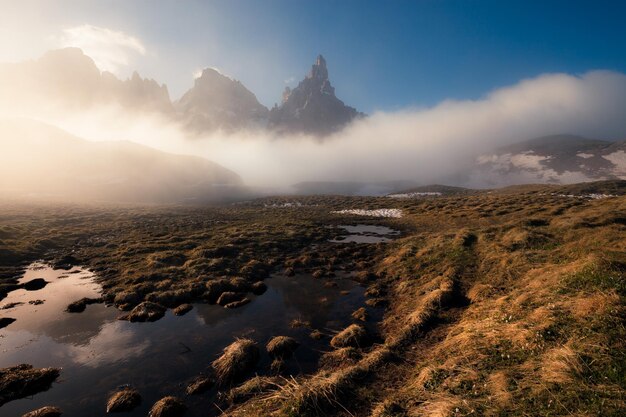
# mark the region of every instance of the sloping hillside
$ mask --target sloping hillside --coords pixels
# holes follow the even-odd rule
[[[237,174],[213,162],[197,157],[170,154],[127,141],[111,142],[93,142],[82,140],[54,127],[26,120],[6,121],[0,122],[0,138],[3,143],[3,152],[0,156],[0,190],[7,195],[60,199],[73,201],[80,200],[99,200],[129,202],[172,202],[220,200],[242,192],[242,182]]]
[[[469,174],[469,185],[481,184],[489,186],[497,186],[527,183],[572,183],[608,179],[626,179],[626,142],[613,142],[589,139],[571,135],[555,135],[525,141],[501,148],[478,157],[474,171]]]

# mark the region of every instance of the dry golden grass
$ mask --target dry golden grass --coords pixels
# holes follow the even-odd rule
[[[294,380],[272,398],[265,398],[264,409],[279,415],[459,416],[464,415],[596,415],[619,416],[626,410],[625,352],[626,340],[624,298],[626,259],[626,197],[598,201],[566,199],[528,187],[495,193],[458,198],[444,198],[420,204],[405,221],[412,232],[388,245],[386,255],[377,265],[376,275],[385,276],[389,305],[382,327],[385,343],[366,351],[360,361],[332,372],[322,371],[311,377]],[[442,210],[448,211],[447,224],[440,222]],[[400,365],[388,366],[391,356],[400,361]]]
[[[212,363],[212,367],[214,368],[217,380],[220,385],[232,382],[246,373],[255,365],[259,358],[259,350],[256,343],[252,339],[240,338],[225,348],[222,355]]]

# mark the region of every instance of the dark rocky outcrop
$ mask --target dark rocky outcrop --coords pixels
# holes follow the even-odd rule
[[[194,82],[194,86],[183,95],[179,101],[174,104],[190,131],[199,133],[221,129],[229,130],[264,126],[268,113],[268,109],[259,103],[255,95],[251,92],[240,82],[222,74],[213,68],[206,68]]]
[[[304,132],[319,135],[324,135],[340,129],[361,114],[351,107],[347,106],[335,96],[335,91],[329,80],[326,62],[322,55],[319,55],[309,74],[292,90],[288,86],[283,94],[283,100],[282,104],[271,109],[269,115],[269,127],[279,131],[290,132]]]

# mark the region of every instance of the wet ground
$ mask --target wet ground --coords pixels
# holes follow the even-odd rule
[[[133,323],[117,320],[121,311],[103,304],[88,305],[84,313],[69,313],[64,311],[69,303],[84,297],[99,297],[100,288],[89,271],[78,268],[69,271],[55,270],[40,264],[33,264],[26,272],[20,283],[43,277],[47,284],[34,292],[21,289],[12,292],[2,302],[0,307],[20,303],[0,311],[0,316],[15,318],[15,322],[0,330],[0,368],[27,362],[37,367],[62,367],[61,376],[51,389],[29,398],[10,402],[0,408],[0,416],[16,416],[45,405],[59,406],[66,416],[84,416],[103,415],[108,395],[119,386],[129,384],[138,389],[143,398],[142,405],[126,416],[145,416],[153,403],[165,395],[180,395],[190,408],[188,416],[205,416],[216,412],[214,391],[200,397],[185,397],[184,392],[187,383],[205,369],[235,337],[248,336],[259,343],[262,357],[255,371],[260,374],[268,373],[270,360],[263,348],[271,336],[286,335],[295,337],[302,344],[288,363],[287,374],[314,372],[320,352],[329,350],[328,339],[317,341],[308,336],[313,328],[330,335],[350,324],[350,313],[364,304],[364,289],[350,279],[334,278],[337,285],[334,289],[324,285],[325,280],[314,279],[309,275],[290,277],[276,276],[266,280],[268,291],[243,307],[231,311],[215,305],[195,304],[194,309],[184,316],[176,316],[169,310],[163,319],[153,323]],[[310,327],[292,328],[290,324],[295,319],[310,322]],[[379,233],[380,229],[367,229],[367,233]]]
[[[388,242],[399,235],[400,231],[384,226],[372,225],[359,224],[355,225],[340,225],[339,227],[349,233],[347,236],[340,236],[332,240],[333,243],[379,243]]]

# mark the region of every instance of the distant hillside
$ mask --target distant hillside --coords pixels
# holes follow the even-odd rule
[[[398,181],[376,182],[369,183],[365,182],[331,182],[329,181],[325,182],[321,181],[317,182],[311,181],[309,182],[301,182],[293,185],[296,194],[303,195],[343,195],[366,196],[381,196],[387,194],[404,190],[408,188],[414,187],[418,184],[413,181]]]
[[[465,178],[470,185],[495,186],[528,183],[560,183],[565,184],[599,180],[626,179],[626,141],[614,142],[590,139],[572,135],[553,135],[525,141],[497,149],[493,152],[480,155],[476,160],[474,168]]]
[[[76,201],[89,200],[152,203],[195,202],[218,201],[239,195],[244,191],[240,177],[233,172],[217,164],[199,157],[174,155],[127,141],[111,142],[91,142],[78,138],[51,126],[26,120],[12,121],[2,120],[0,124],[0,139],[3,143],[3,151],[0,155],[0,192],[7,196],[47,198]]]

